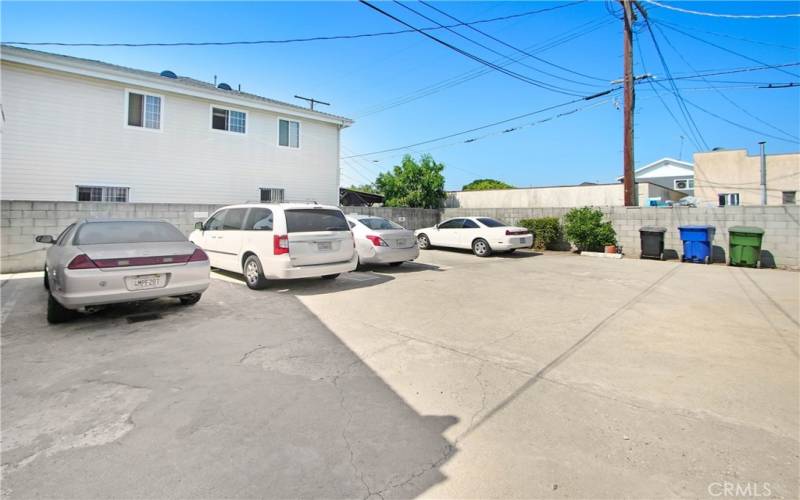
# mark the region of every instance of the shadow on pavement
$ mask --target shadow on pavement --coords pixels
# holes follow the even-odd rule
[[[268,286],[262,290],[253,290],[247,289],[250,293],[259,294],[257,293],[272,292],[287,293],[301,295],[310,295],[330,293],[379,285],[395,279],[391,277],[372,273],[355,271],[348,273],[343,273],[335,279],[309,278],[289,280],[268,280]],[[211,273],[224,277],[229,280],[238,282],[246,288],[243,275],[219,269],[215,269]]]
[[[405,262],[399,266],[394,266],[378,264],[366,264],[362,265],[359,271],[392,274],[403,274],[427,271],[443,271],[439,266],[417,262]]]
[[[52,497],[93,498],[121,497],[132,498],[321,498],[416,497],[446,478],[439,469],[457,450],[442,434],[458,420],[453,416],[421,415],[369,368],[364,356],[354,353],[292,294],[256,293],[241,285],[214,280],[199,304],[182,308],[165,299],[116,309],[72,323],[47,326],[44,314],[46,295],[39,280],[21,280],[4,285],[2,300],[9,313],[2,328],[3,496],[9,498]],[[160,320],[126,323],[124,313],[164,312]]]

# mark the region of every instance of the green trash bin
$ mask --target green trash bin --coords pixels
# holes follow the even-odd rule
[[[764,230],[758,227],[738,226],[729,228],[729,265],[734,266],[760,267],[760,256]]]

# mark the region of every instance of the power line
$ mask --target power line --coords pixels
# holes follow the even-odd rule
[[[359,0],[359,2],[381,14],[402,24],[417,31],[417,32],[443,46],[479,63],[487,66],[511,77],[524,82],[544,89],[563,94],[575,96],[580,95],[575,93],[549,88],[544,84],[520,74],[502,67],[455,46],[428,33],[406,22],[365,0]]]
[[[355,118],[361,118],[403,105],[440,92],[467,82],[492,72],[491,68],[477,68],[423,87],[404,95],[377,105],[370,106],[355,114]],[[535,48],[537,52],[545,51],[568,42],[585,35],[613,22],[601,19],[587,22],[571,30],[547,40],[540,45],[535,44],[525,49],[530,51]],[[525,58],[522,56],[503,63],[499,59],[495,62],[504,66]]]
[[[797,146],[797,142],[780,137],[765,133],[742,124],[728,119],[708,110],[689,100],[684,98],[684,101],[693,107],[709,115],[736,127],[766,137],[781,141],[790,143]],[[663,85],[659,82],[654,82],[657,84],[663,88]],[[664,89],[670,91],[669,89]]]
[[[509,48],[528,57],[566,72],[589,79],[607,83],[607,80],[582,73],[546,60],[508,43],[494,36],[472,26],[468,26],[468,28]],[[461,20],[436,7],[425,0],[418,0],[424,5],[434,10],[459,23],[464,23]],[[558,76],[539,70],[541,72],[557,78]],[[566,80],[575,83],[586,84],[572,80]]]
[[[661,3],[655,0],[643,0],[651,4],[665,9],[683,13],[711,17],[737,19],[775,19],[800,17],[800,13],[778,14],[769,15],[771,14],[748,15],[746,14],[723,14],[689,10]]]
[[[448,27],[448,31],[463,39],[495,54],[500,56],[506,60],[511,60],[508,56],[468,37]],[[542,86],[544,86],[553,91],[570,95],[580,95],[575,91],[570,90],[563,87],[559,87],[539,80],[531,80]],[[397,0],[393,0],[396,4],[412,12],[425,19],[438,25],[443,26],[442,24],[407,5]],[[551,74],[532,66],[519,62],[520,65],[528,68],[556,78],[561,78],[555,75]],[[561,79],[582,85],[588,85],[582,82],[578,82],[562,78]],[[506,67],[497,65],[502,68]],[[494,64],[494,62],[488,61]]]
[[[653,31],[652,27],[648,18],[645,18],[645,25],[651,38],[657,53],[665,72],[669,79],[669,83],[671,87],[680,111],[686,121],[690,132],[695,133],[699,143],[703,145],[705,149],[709,149],[708,145],[686,106],[678,88],[672,78],[671,72]]]
[[[661,20],[660,19],[659,24],[672,26],[685,29],[688,29],[692,31],[730,39],[769,47],[773,47],[791,50],[800,50],[800,47],[777,44],[735,36],[728,34],[705,30],[699,29],[695,27],[689,27]]]
[[[389,148],[387,149],[343,157],[343,159],[377,155],[383,153],[409,149],[414,147],[431,143],[470,133],[513,121],[530,116],[562,107],[581,101],[586,101],[609,94],[615,90],[619,90],[619,86],[594,95],[583,98],[574,99],[570,101],[558,104],[495,122],[439,137],[399,147]]]
[[[728,48],[719,45],[676,28],[670,26],[665,24],[661,24],[666,29],[677,32],[683,35],[701,42],[719,49],[737,56],[762,65],[770,65],[762,61],[740,53]],[[800,78],[800,74],[790,72],[776,67],[777,70],[793,77]],[[656,21],[653,22],[660,24]]]
[[[417,28],[401,30],[347,35],[315,36],[315,37],[268,40],[234,41],[224,41],[214,42],[210,41],[192,42],[161,42],[127,43],[65,42],[38,42],[16,41],[1,42],[7,44],[33,46],[60,46],[83,47],[165,47],[188,46],[218,46],[241,45],[283,44],[335,40],[344,40],[405,34],[418,32]],[[580,0],[571,3],[561,4],[551,7],[491,18],[472,21],[462,25],[472,25],[489,23],[523,17],[563,8],[587,2],[589,0]],[[418,28],[423,31],[433,31],[443,29],[443,27],[432,27]],[[448,25],[449,28],[461,26],[461,24]]]
[[[711,89],[717,91],[715,92],[733,106],[750,117],[772,129],[796,141],[800,141],[800,139],[794,136],[790,133],[760,118],[749,111],[730,98],[723,92],[711,84]],[[659,31],[666,42],[688,67],[694,71],[697,71],[695,69],[683,55],[670,41],[664,34],[660,27],[656,26]],[[706,79],[701,77],[702,80],[708,83]]]
[[[694,79],[709,76],[718,76],[723,75],[758,71],[789,67],[800,66],[800,62],[794,62],[790,63],[786,63],[771,65],[765,65],[752,67],[736,68],[728,70],[702,70],[696,74],[685,75],[674,77],[673,80]]]

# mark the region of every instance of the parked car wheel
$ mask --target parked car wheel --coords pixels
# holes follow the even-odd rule
[[[321,278],[323,279],[332,280],[337,278],[340,274],[341,273],[337,273],[335,274],[323,275]]]
[[[202,293],[196,293],[188,295],[179,297],[179,299],[182,305],[187,306],[195,304],[201,299]]]
[[[47,319],[48,323],[55,324],[66,322],[74,318],[77,314],[75,311],[64,308],[51,294],[48,295],[47,312]]]
[[[487,257],[491,255],[492,251],[487,241],[481,238],[475,239],[472,244],[472,249],[474,254],[479,257]]]
[[[45,289],[49,291],[50,289],[49,279],[48,272],[46,265],[45,264],[44,270],[43,285]]]
[[[417,242],[420,249],[429,249],[431,246],[429,238],[424,234],[420,234],[417,238]]]
[[[252,289],[257,290],[264,289],[267,285],[267,281],[263,274],[262,267],[258,257],[254,255],[250,255],[245,261],[243,272],[247,286]]]

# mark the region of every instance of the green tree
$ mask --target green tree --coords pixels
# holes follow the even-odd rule
[[[489,190],[494,189],[509,189],[515,187],[513,186],[501,181],[493,179],[476,179],[468,184],[464,185],[462,190],[465,191]]]
[[[602,251],[605,245],[614,245],[616,240],[616,235],[611,223],[607,221],[603,221],[604,216],[601,210],[588,207],[571,209],[565,216],[564,233],[567,239],[576,246],[579,251]]]
[[[351,185],[348,189],[361,192],[376,194],[382,194],[378,190],[374,183],[368,183],[370,184],[356,185]]]
[[[381,173],[376,180],[375,185],[379,192],[385,196],[384,206],[395,207],[440,208],[445,198],[444,186],[445,180],[442,174],[444,164],[435,162],[431,155],[425,154],[416,161],[409,155],[404,156],[400,165],[395,166],[390,172]]]

